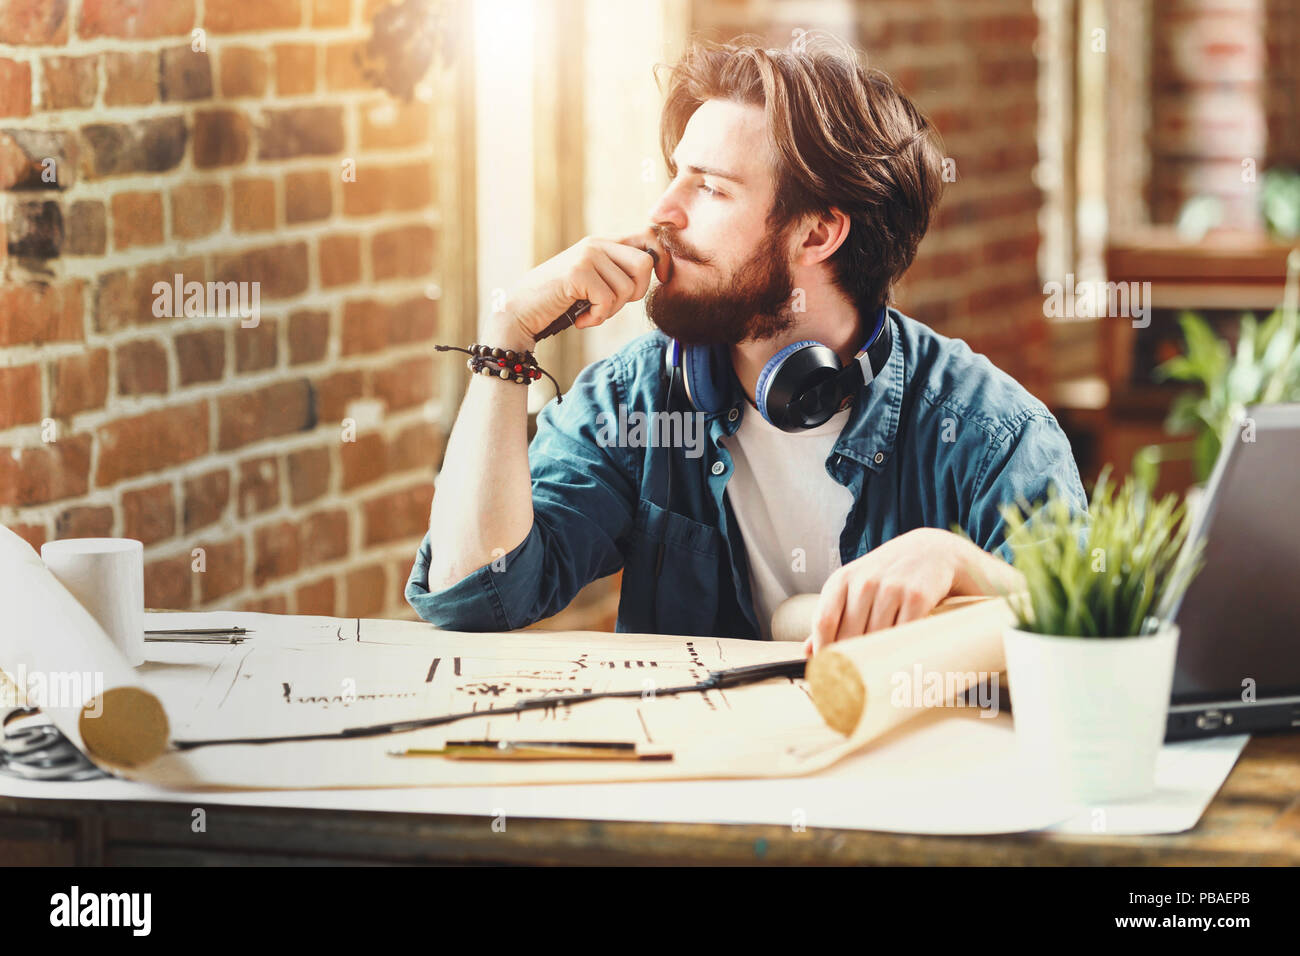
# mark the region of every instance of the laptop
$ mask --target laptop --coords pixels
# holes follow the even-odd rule
[[[1180,631],[1166,740],[1182,740],[1219,735],[1300,729],[1300,404],[1251,406],[1226,438],[1189,534],[1189,542],[1205,536],[1205,564],[1172,612]]]

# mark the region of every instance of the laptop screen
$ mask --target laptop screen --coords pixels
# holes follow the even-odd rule
[[[1197,528],[1206,534],[1205,564],[1174,613],[1180,634],[1172,696],[1174,704],[1243,700],[1251,688],[1256,699],[1300,694],[1300,405],[1253,406],[1227,439],[1205,493]]]

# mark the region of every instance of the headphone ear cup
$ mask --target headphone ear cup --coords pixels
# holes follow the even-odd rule
[[[773,414],[769,413],[768,398],[782,368],[794,353],[806,347],[820,345],[814,340],[803,340],[789,345],[782,349],[767,362],[761,371],[755,387],[755,403],[763,417],[771,424],[781,427],[773,418]]]
[[[766,364],[756,387],[756,402],[765,419],[776,427],[791,432],[819,426],[829,419],[837,409],[841,398],[838,385],[832,402],[827,404],[825,395],[808,395],[829,379],[839,377],[844,370],[834,350],[816,341],[805,341],[786,346]],[[809,399],[815,397],[823,399],[818,405],[809,406]]]
[[[730,361],[724,346],[685,346],[682,353],[681,369],[683,381],[688,400],[696,410],[709,414],[717,412],[728,399],[726,374],[730,367]]]

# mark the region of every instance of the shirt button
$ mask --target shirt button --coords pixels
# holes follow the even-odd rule
[[[881,464],[885,460],[885,456],[883,452],[877,452],[874,456],[873,461],[877,464]]]
[[[727,417],[728,421],[733,422],[737,420],[739,416],[739,409],[736,407],[734,407],[729,410]]]
[[[716,460],[711,469],[713,475],[720,475],[725,471],[726,467],[724,463]]]

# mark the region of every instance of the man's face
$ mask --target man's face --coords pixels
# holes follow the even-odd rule
[[[794,323],[789,307],[794,285],[790,269],[790,230],[768,230],[767,217],[775,196],[774,159],[767,137],[762,109],[728,100],[708,100],[690,118],[674,153],[677,175],[649,214],[660,241],[673,259],[669,281],[654,288],[647,299],[647,313],[668,336],[688,345],[733,344],[748,339],[761,341],[781,333]]]

